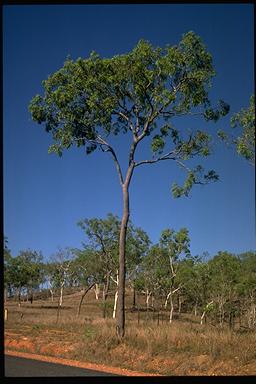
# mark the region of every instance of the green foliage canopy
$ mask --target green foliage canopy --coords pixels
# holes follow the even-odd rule
[[[43,258],[40,252],[29,250],[20,251],[17,257],[11,257],[10,253],[5,252],[5,280],[9,287],[18,289],[24,288],[29,289],[38,288],[41,283],[43,283],[44,279],[43,263],[42,262]]]
[[[129,159],[129,165],[139,166],[169,159],[175,161],[189,173],[183,188],[174,183],[172,190],[174,196],[179,197],[188,194],[194,184],[203,184],[219,179],[213,169],[205,173],[201,165],[189,170],[182,162],[197,156],[208,156],[211,151],[211,136],[202,130],[192,132],[176,129],[171,122],[171,118],[186,115],[200,115],[207,121],[216,121],[229,112],[229,106],[220,100],[217,108],[212,108],[208,95],[212,78],[215,74],[212,63],[212,58],[200,38],[193,32],[185,33],[177,46],[154,47],[147,41],[142,40],[128,53],[108,58],[102,58],[94,52],[86,59],[78,58],[75,62],[68,57],[62,68],[43,81],[44,95],[35,95],[30,104],[29,109],[34,121],[45,124],[46,131],[51,133],[54,143],[49,147],[49,152],[55,152],[61,156],[64,149],[74,145],[78,147],[84,146],[88,155],[98,148],[105,152],[110,152],[118,168],[120,183],[124,182],[121,169],[115,152],[108,140],[109,136],[130,132],[133,138]],[[135,147],[145,136],[151,136],[152,159],[139,161],[134,160]]]
[[[242,130],[242,135],[235,140],[235,143],[237,148],[237,152],[254,165],[255,163],[255,95],[252,95],[250,99],[250,103],[248,108],[241,109],[241,111],[233,115],[231,119],[231,127],[235,127],[239,126]]]
[[[167,294],[171,288],[174,288],[177,278],[177,270],[178,272],[181,257],[190,255],[190,241],[188,231],[186,228],[181,228],[178,232],[168,228],[161,232],[159,243],[151,247],[147,253],[142,259],[141,268],[141,272],[136,283],[137,287],[143,287],[151,291],[161,293]]]

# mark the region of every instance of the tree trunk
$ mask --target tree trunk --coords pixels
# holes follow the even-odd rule
[[[61,306],[60,302],[60,298],[59,298],[57,310],[57,316],[56,323],[58,323],[60,315]]]
[[[219,319],[220,327],[223,327],[224,319],[224,306],[222,302],[221,301],[219,308],[219,312],[220,310],[219,315]]]
[[[171,307],[170,312],[170,320],[169,318],[170,325],[172,323],[173,315],[174,306],[173,303],[173,298],[171,293],[170,298],[170,303]]]
[[[164,304],[164,308],[166,309],[167,308],[168,300],[170,296],[172,293],[172,291],[170,291],[167,296]]]
[[[252,324],[254,328],[256,324],[256,307],[254,304],[252,312]]]
[[[81,308],[83,300],[86,295],[90,290],[92,288],[95,286],[95,283],[92,284],[84,291],[82,295],[78,306],[77,315],[78,317],[80,314]]]
[[[99,300],[100,289],[98,284],[95,284],[95,290],[94,288],[95,294],[96,301],[97,300]]]
[[[107,317],[106,316],[106,302],[108,295],[110,280],[110,275],[108,271],[106,278],[106,284],[104,283],[103,287],[102,296],[102,300],[103,318]]]
[[[117,280],[111,279],[115,282],[117,286],[115,294],[114,303],[113,312],[112,316],[114,320],[116,317],[117,299],[118,301],[118,280],[119,282],[118,269],[117,271],[116,279]]]
[[[179,315],[181,312],[182,302],[181,297],[182,296],[178,295],[178,311]]]
[[[104,303],[107,299],[109,290],[110,280],[110,274],[111,273],[107,272],[106,279],[106,283],[104,283],[103,287],[103,291],[102,295]]]
[[[152,293],[153,292],[150,292],[147,288],[146,293],[146,308],[148,313],[149,307],[149,303],[150,297]]]
[[[4,321],[7,321],[8,319],[8,309],[6,308],[4,308]]]
[[[197,299],[196,302],[194,306],[194,315],[196,318],[197,314]]]
[[[54,299],[54,293],[52,289],[50,289],[51,296],[51,300],[53,303]]]
[[[122,187],[123,195],[123,213],[120,230],[119,245],[119,270],[118,277],[119,275],[118,290],[117,308],[116,327],[116,334],[119,339],[124,337],[125,331],[125,253],[126,241],[127,227],[130,213],[129,208],[129,193],[128,189],[134,166],[130,166],[128,170],[126,180]]]
[[[133,304],[132,308],[135,309],[136,307],[136,292],[135,285],[133,285]]]
[[[106,303],[105,288],[105,284],[103,285],[102,298],[102,315],[104,319],[106,316]]]
[[[200,319],[200,325],[204,324],[203,323],[203,319],[205,318],[206,311],[203,311],[203,312]]]
[[[234,314],[232,310],[230,310],[229,315],[229,328],[230,330],[234,330]]]
[[[239,301],[239,328],[241,328],[242,324],[242,314],[241,305]]]
[[[252,319],[252,324],[254,328],[256,324],[256,308],[254,305]]]
[[[19,287],[18,292],[18,304],[20,307],[21,303],[21,287]]]
[[[151,301],[151,305],[154,310],[154,303],[155,299],[154,301],[154,296],[152,293]]]
[[[116,311],[117,303],[118,295],[118,291],[115,292],[114,306],[113,311],[113,315],[112,316],[114,320],[116,317]]]
[[[202,326],[203,322],[203,319],[205,319],[205,324],[206,322],[206,314],[211,304],[213,304],[213,301],[210,302],[206,305],[202,314],[200,318],[200,323]]]
[[[61,286],[60,290],[60,294],[59,305],[62,306],[63,300],[63,286]]]

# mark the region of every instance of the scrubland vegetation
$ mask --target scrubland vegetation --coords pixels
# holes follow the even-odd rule
[[[93,290],[88,294],[78,317],[76,313],[80,298],[80,292],[75,293],[64,296],[62,308],[57,323],[58,297],[54,298],[53,303],[50,296],[46,299],[40,299],[37,294],[32,304],[26,301],[21,301],[20,307],[13,298],[7,301],[8,319],[5,323],[6,339],[6,348],[42,354],[105,364],[145,372],[157,373],[163,375],[206,375],[255,374],[255,365],[256,354],[255,350],[256,334],[255,330],[240,326],[237,321],[232,331],[225,326],[221,328],[210,317],[205,324],[200,325],[200,316],[184,312],[179,313],[175,305],[174,321],[170,324],[168,311],[164,309],[160,311],[147,310],[144,304],[145,300],[142,294],[137,296],[137,310],[132,310],[133,292],[128,288],[126,314],[127,330],[123,342],[119,342],[115,335],[115,321],[112,317],[113,294],[109,295],[107,310],[103,319],[101,300],[96,300]],[[73,292],[68,287],[66,292]]]
[[[140,228],[135,228],[130,222],[127,245],[126,324],[126,334],[121,342],[115,335],[115,324],[118,272],[118,218],[110,214],[106,219],[87,219],[79,223],[85,233],[87,241],[81,249],[61,249],[46,263],[41,254],[32,250],[21,251],[17,257],[12,257],[6,242],[5,251],[5,307],[8,311],[8,318],[5,322],[7,348],[99,363],[163,375],[256,374],[256,354],[255,349],[256,333],[256,253],[251,251],[238,255],[222,252],[211,258],[190,255],[190,233],[184,228],[178,231],[167,229],[161,232],[158,244],[151,244],[147,234]]]

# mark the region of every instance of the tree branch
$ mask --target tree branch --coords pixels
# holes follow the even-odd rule
[[[120,111],[114,111],[113,114],[115,114],[121,117],[127,121],[128,123],[129,128],[133,133],[134,135],[136,132],[136,131],[133,124],[131,120],[127,115]],[[128,113],[128,110],[127,111]]]
[[[177,117],[186,115],[187,117],[187,115],[196,116],[202,116],[203,114],[203,112],[188,112],[178,113],[178,114],[174,112],[168,111],[162,111],[161,113],[164,115],[174,116]]]
[[[115,152],[111,146],[108,146],[108,147],[107,151],[111,153],[112,155],[112,157],[116,166],[117,171],[119,179],[121,186],[122,186],[124,182],[122,172],[120,165],[120,164],[115,153]]]
[[[191,169],[186,166],[185,165],[185,164],[181,162],[181,161],[176,159],[176,162],[183,168],[188,172],[191,172]]]
[[[172,157],[172,155],[176,152],[174,151],[170,151],[170,152],[166,154],[155,159],[145,160],[140,161],[135,163],[135,167],[143,164],[150,164],[155,163],[159,161],[166,160],[176,160],[176,157]]]
[[[118,159],[114,150],[109,143],[108,143],[99,135],[95,138],[97,139],[89,139],[85,137],[82,137],[78,139],[72,139],[75,141],[81,140],[85,140],[87,142],[100,146],[103,152],[110,152],[112,155],[114,162],[115,163],[119,179],[121,185],[123,185],[123,177],[121,168]],[[102,148],[105,146],[107,149]]]
[[[102,146],[102,145],[107,147],[107,149],[102,151],[110,152],[112,155],[112,157],[116,166],[117,171],[119,179],[121,186],[123,185],[124,181],[123,182],[123,177],[121,167],[115,152],[113,148],[104,140],[99,136],[97,137],[99,140],[99,145]]]
[[[175,95],[176,95],[180,88],[183,83],[187,81],[193,80],[193,78],[189,78],[186,76],[186,72],[185,72],[182,77],[178,84],[176,86],[173,84],[171,84],[172,89],[172,93]],[[172,100],[172,99],[168,101],[158,110],[159,114],[167,114],[173,116],[177,115],[175,116],[184,115],[182,114],[176,115],[175,112],[171,112],[165,111],[163,113],[163,110],[169,106],[171,104]],[[183,113],[186,114],[188,113]]]

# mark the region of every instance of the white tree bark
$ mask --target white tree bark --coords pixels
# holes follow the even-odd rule
[[[256,323],[256,307],[255,304],[252,310],[252,326],[255,327]]]
[[[200,318],[200,325],[204,324],[203,323],[203,320],[209,307],[213,302],[212,300],[211,302],[210,302],[206,305],[205,309],[202,314]]]
[[[168,300],[172,293],[172,291],[170,291],[167,296],[165,301],[164,308],[166,309],[167,308]]]
[[[147,311],[149,308],[149,303],[150,297],[152,293],[152,292],[147,289],[146,292],[146,305]]]
[[[99,284],[95,284],[94,290],[95,292],[95,296],[96,300],[99,300],[100,289]]]
[[[171,289],[166,298],[166,300],[164,306],[166,309],[167,307],[168,299],[170,299],[170,306],[171,304],[170,313],[169,321],[171,324],[173,317],[174,306],[173,303],[173,297],[174,293],[175,293],[182,287],[177,287],[177,288],[173,290]]]
[[[203,323],[203,320],[205,316],[206,311],[204,311],[201,316],[200,319],[200,325],[204,324]]]
[[[51,300],[53,303],[54,299],[54,294],[53,289],[50,289],[51,296]]]
[[[116,317],[116,311],[117,303],[118,295],[118,291],[116,291],[115,294],[114,306],[113,311],[113,316],[112,316],[114,320]]]
[[[63,300],[63,285],[65,284],[62,284],[60,290],[60,294],[59,305],[62,306]]]
[[[194,315],[196,318],[197,315],[197,300],[194,306]]]
[[[170,315],[169,321],[170,325],[172,323],[173,315],[174,306],[173,305],[173,297],[171,293],[170,298],[170,306],[171,304]]]
[[[119,280],[118,275],[118,271],[117,269],[116,280],[111,276],[112,281],[113,280],[117,287],[116,289],[114,303],[113,311],[113,315],[112,316],[114,320],[116,317],[117,302],[118,298],[118,286]]]

